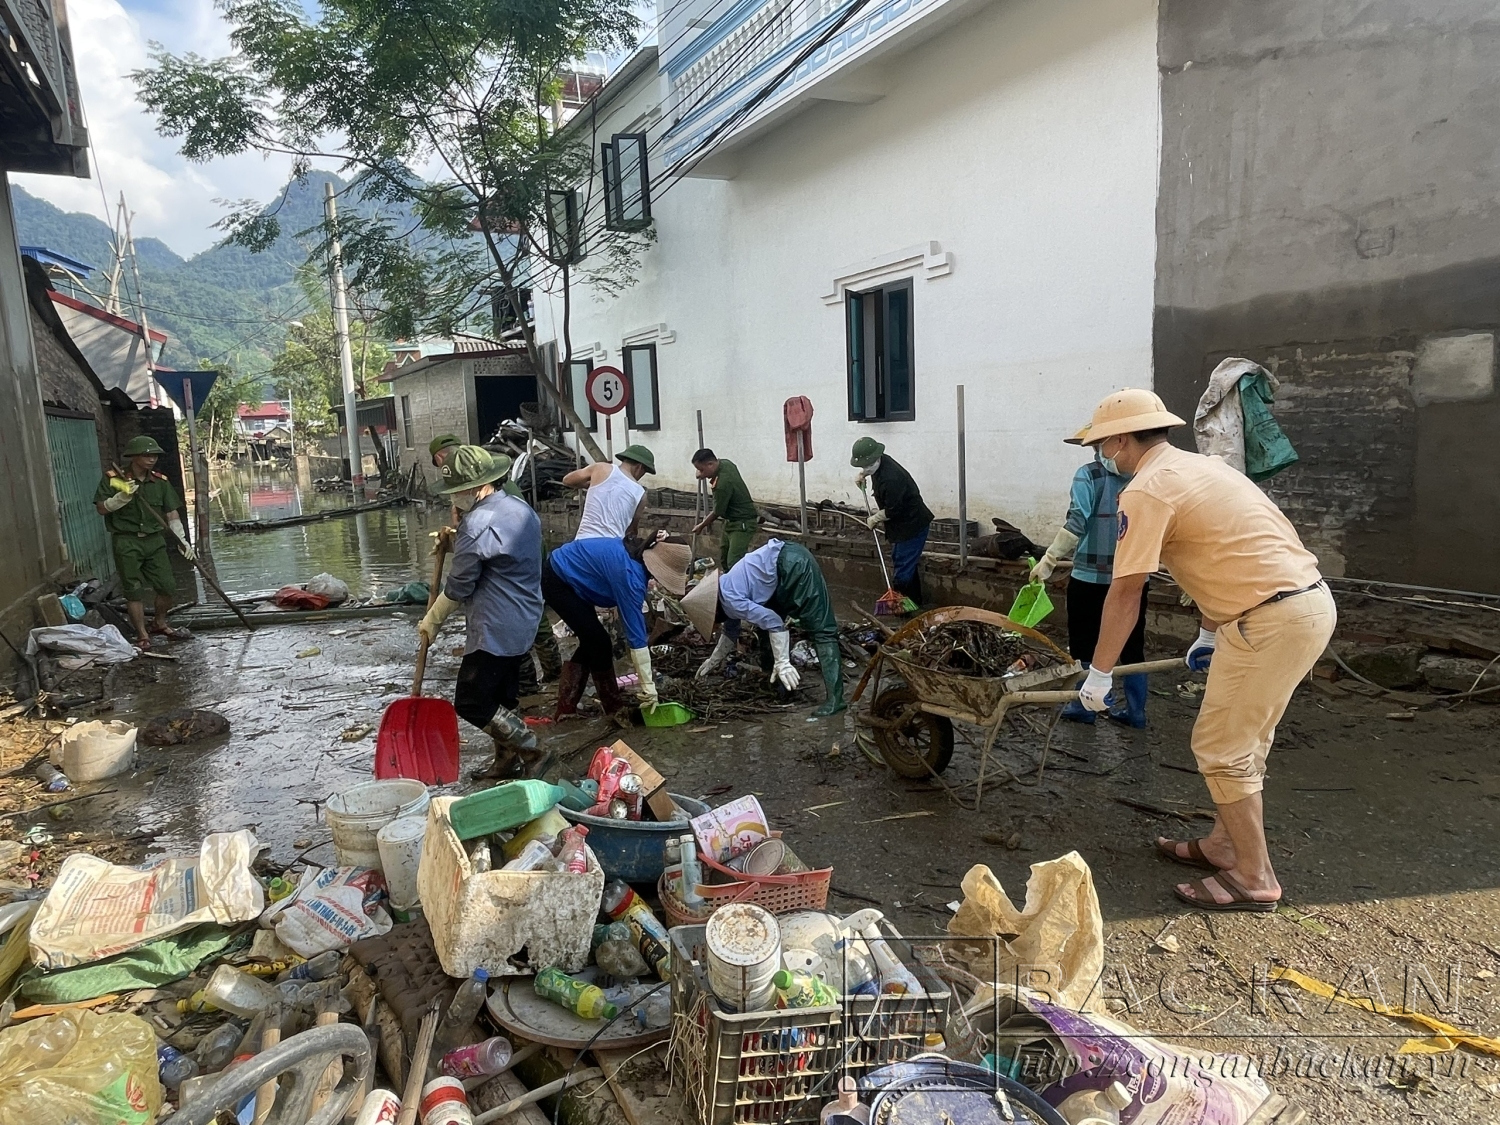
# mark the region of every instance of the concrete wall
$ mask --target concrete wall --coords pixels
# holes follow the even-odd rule
[[[1288,382],[1276,411],[1305,461],[1272,486],[1330,572],[1500,592],[1500,490],[1493,436],[1500,424],[1491,333],[1500,323],[1500,22],[1493,0],[1257,0],[1256,4],[1161,0],[1162,148],[1154,350],[1158,388],[1179,413],[1190,412],[1216,360],[1235,353],[1264,361]]]
[[[797,469],[786,461],[781,421],[783,400],[805,393],[815,405],[813,462],[808,466],[808,495],[860,503],[847,460],[855,438],[874,435],[912,470],[939,516],[957,514],[955,383],[967,385],[970,517],[1004,516],[1046,542],[1065,511],[1069,479],[1082,454],[1062,443],[1110,388],[1149,383],[1158,117],[1155,0],[1007,0],[989,4],[908,52],[880,60],[881,94],[864,101],[821,101],[737,154],[734,179],[668,179],[653,204],[657,241],[645,255],[637,282],[612,301],[575,291],[570,324],[575,353],[598,344],[617,365],[626,339],[656,340],[662,429],[633,435],[654,450],[661,483],[691,489],[696,410],[703,410],[706,443],[738,463],[758,500],[796,502]],[[871,259],[897,263],[905,249],[936,250],[869,276],[855,288],[913,277],[916,421],[864,424],[848,421],[844,304],[823,298]],[[601,137],[649,118],[662,84],[652,77],[612,105],[597,127]],[[536,294],[539,340],[560,339],[561,300]]]

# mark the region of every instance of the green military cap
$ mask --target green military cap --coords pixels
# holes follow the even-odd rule
[[[628,460],[642,465],[648,473],[655,474],[654,455],[647,447],[639,444],[633,444],[616,454],[616,460]]]
[[[510,457],[497,458],[479,446],[460,445],[452,456],[446,460],[441,469],[444,487],[438,490],[440,494],[446,495],[477,488],[501,479],[510,469]]]
[[[452,447],[461,446],[462,442],[457,436],[451,433],[447,433],[435,436],[429,444],[429,455],[434,456],[442,450]]]
[[[130,457],[153,454],[158,455],[164,454],[164,450],[155,439],[148,435],[138,435],[130,440],[124,448],[124,455]]]
[[[858,468],[867,468],[874,464],[884,454],[885,446],[873,438],[867,436],[859,438],[854,444],[852,450],[851,465]]]

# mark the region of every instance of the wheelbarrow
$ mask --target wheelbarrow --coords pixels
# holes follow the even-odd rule
[[[881,756],[894,772],[908,778],[936,777],[948,767],[954,749],[954,720],[987,728],[978,773],[975,808],[981,803],[990,751],[1009,712],[1018,707],[1059,705],[1078,699],[1076,682],[1086,668],[1042,634],[995,612],[955,605],[917,615],[887,639],[874,656],[850,699],[857,702],[873,679],[872,700],[868,713],[857,716],[857,721],[872,728]],[[1003,677],[982,677],[922,666],[900,647],[903,642],[927,629],[962,620],[987,624],[1029,638],[1058,658],[1059,664]],[[1185,669],[1180,658],[1116,666],[1114,676]],[[882,675],[889,670],[905,682],[881,689]]]

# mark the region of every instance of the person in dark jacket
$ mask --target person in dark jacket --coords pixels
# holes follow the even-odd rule
[[[855,483],[863,490],[868,482],[872,487],[876,510],[868,521],[871,529],[883,529],[892,546],[894,588],[920,606],[922,599],[922,589],[918,566],[934,516],[923,500],[919,488],[909,472],[893,458],[885,455],[885,446],[873,438],[863,437],[854,442],[850,463],[860,470]]]

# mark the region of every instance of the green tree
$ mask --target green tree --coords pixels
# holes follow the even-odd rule
[[[390,201],[416,216],[415,230],[386,217],[340,216],[340,232],[353,288],[379,298],[379,329],[388,337],[466,334],[487,323],[496,297],[523,309],[522,291],[555,281],[566,293],[571,271],[608,290],[627,284],[650,233],[602,233],[591,239],[589,258],[572,267],[547,263],[546,192],[592,182],[593,150],[589,134],[554,130],[549,115],[563,69],[590,49],[611,50],[629,45],[638,24],[626,0],[327,0],[311,18],[297,0],[222,0],[235,55],[214,60],[155,50],[152,66],[131,75],[161,134],[181,139],[182,154],[198,161],[250,151],[292,155],[303,173],[315,158],[334,157],[359,175],[352,186],[366,199]],[[224,220],[231,240],[250,247],[272,245],[281,231],[277,216],[248,201]],[[550,380],[529,318],[521,317],[520,332],[539,380],[578,428],[596,458],[603,455]],[[419,181],[408,169],[436,165],[444,171],[436,181]]]
[[[212,436],[211,453],[232,444],[238,407],[243,401],[259,405],[263,398],[264,377],[256,374],[239,374],[226,365],[214,365],[220,374],[203,403],[197,407],[196,415],[200,438],[207,446]],[[182,448],[186,448],[185,430],[182,439]]]

